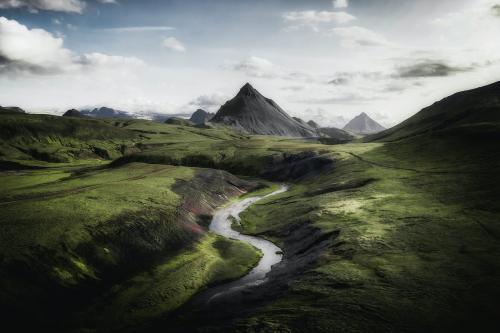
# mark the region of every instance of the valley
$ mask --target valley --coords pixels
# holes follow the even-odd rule
[[[497,325],[498,301],[500,294],[500,229],[498,222],[500,207],[498,84],[458,95],[458,105],[448,99],[430,109],[426,109],[398,127],[343,144],[329,142],[322,139],[251,134],[234,127],[219,125],[197,127],[187,123],[165,123],[133,119],[96,119],[12,113],[0,114],[0,224],[1,268],[0,287],[2,320],[21,331],[37,328],[74,332],[187,332],[277,332],[493,330]],[[226,293],[226,288],[251,272],[261,260],[264,253],[230,233],[223,238],[210,222],[222,212],[238,233],[267,240],[281,249],[273,252],[282,259],[273,266],[265,282]],[[288,191],[278,191],[284,182],[289,186]],[[207,303],[214,293],[221,294]]]

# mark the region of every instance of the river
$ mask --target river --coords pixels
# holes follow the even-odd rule
[[[282,250],[270,241],[257,237],[242,234],[232,228],[233,220],[240,224],[240,214],[253,204],[263,199],[288,191],[288,186],[282,185],[280,189],[267,195],[247,198],[220,209],[216,211],[209,227],[212,232],[227,238],[239,240],[248,243],[261,250],[263,255],[258,264],[245,276],[233,282],[217,287],[217,293],[210,297],[209,301],[224,294],[251,286],[258,285],[265,282],[266,276],[271,270],[272,266],[280,262],[283,257]]]

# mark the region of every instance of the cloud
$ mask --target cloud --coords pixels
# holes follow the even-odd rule
[[[348,0],[334,0],[333,3],[334,8],[347,8],[349,5]]]
[[[98,0],[100,3],[105,4],[117,4],[119,3],[115,0]]]
[[[357,47],[370,47],[391,46],[391,43],[383,36],[371,30],[362,27],[356,26],[349,27],[341,27],[335,28],[331,30],[331,34],[341,38],[341,45],[348,48]]]
[[[133,58],[114,56],[110,56],[98,53],[78,55],[63,47],[63,39],[55,36],[48,32],[42,29],[30,29],[14,20],[10,20],[4,17],[0,17],[0,45],[2,45],[0,52],[0,73],[6,73],[11,75],[28,74],[41,75],[58,74],[68,72],[75,72],[92,69],[111,67],[119,65],[129,66],[143,64],[138,58]]]
[[[306,109],[307,119],[312,119],[320,125],[320,127],[330,127],[343,128],[348,122],[350,120],[341,115],[337,115],[323,108],[310,108]]]
[[[436,77],[444,77],[452,75],[457,73],[470,71],[473,69],[469,67],[458,67],[449,65],[442,61],[436,60],[421,60],[416,63],[406,66],[402,66],[397,69],[397,73],[399,77],[404,78],[413,78]]]
[[[0,9],[21,8],[25,7],[31,12],[37,13],[40,10],[55,11],[81,14],[86,7],[86,3],[81,0],[0,0]]]
[[[347,78],[341,77],[339,77],[329,81],[328,84],[337,85],[335,86],[341,85],[345,85],[349,83],[349,80]]]
[[[270,61],[266,59],[258,57],[253,56],[248,58],[233,65],[230,69],[243,72],[247,75],[252,77],[265,78],[273,78],[278,76],[280,71],[278,67]]]
[[[164,31],[168,31],[175,30],[175,28],[174,27],[166,26],[133,26],[129,27],[121,27],[109,28],[99,29],[103,31],[118,32],[147,32]]]
[[[86,68],[95,68],[99,67],[109,69],[114,67],[131,66],[140,66],[144,64],[140,59],[133,57],[128,57],[108,55],[100,53],[87,53],[74,58],[74,62],[83,66]]]
[[[206,110],[211,112],[215,111],[223,104],[228,100],[230,99],[230,96],[218,93],[214,93],[214,94],[207,95],[203,95],[199,96],[195,99],[189,103],[189,105]]]
[[[305,24],[318,23],[329,23],[344,24],[352,21],[356,19],[355,17],[345,12],[323,11],[318,11],[310,10],[308,11],[296,11],[288,12],[283,15],[284,20],[288,22],[301,23]]]
[[[324,105],[333,104],[331,105],[338,104],[365,104],[373,101],[379,99],[379,97],[373,96],[366,96],[359,93],[350,93],[331,97],[319,98],[313,98],[303,99],[296,102],[306,104],[320,104]]]
[[[327,11],[318,11],[310,10],[308,11],[294,11],[283,14],[283,20],[291,25],[286,30],[291,31],[298,30],[302,28],[309,28],[315,31],[320,31],[319,25],[324,24],[342,24],[349,23],[357,18],[345,12]]]
[[[295,92],[302,91],[306,89],[304,86],[300,86],[296,85],[297,86],[289,86],[281,87],[281,90],[287,91],[291,91]]]
[[[185,46],[178,40],[174,37],[167,37],[163,42],[163,46],[177,52],[185,52],[186,50]]]

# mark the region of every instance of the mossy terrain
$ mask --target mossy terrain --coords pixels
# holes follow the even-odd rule
[[[497,138],[499,126],[494,122],[455,127],[385,142],[326,145],[313,141],[247,135],[222,128],[200,128],[135,120],[103,120],[69,119],[59,123],[59,117],[20,115],[0,115],[0,126],[10,126],[12,133],[2,138],[0,159],[5,170],[0,173],[0,238],[2,274],[0,282],[3,313],[18,313],[11,320],[22,322],[27,316],[36,324],[62,317],[61,326],[90,331],[164,331],[166,326],[171,331],[305,332],[360,331],[436,331],[497,329],[496,316],[500,310],[500,228],[497,221],[500,214],[500,147]],[[191,309],[188,301],[210,286],[242,276],[254,266],[260,254],[248,245],[212,235],[205,230],[213,210],[242,194],[238,189],[250,191],[247,195],[266,195],[283,181],[291,185],[289,192],[262,200],[243,213],[241,231],[272,240],[284,251],[284,261],[273,270],[268,283],[216,308]],[[108,134],[100,136],[66,134],[66,126],[85,127],[91,123]],[[24,117],[53,122],[50,128],[24,130]],[[68,159],[51,160],[31,150],[52,152]],[[96,155],[95,146],[109,152]],[[275,182],[257,180],[259,176]]]
[[[246,244],[209,235],[200,221],[218,206],[241,191],[257,188],[257,183],[240,180],[226,172],[155,164],[132,163],[112,168],[106,166],[102,158],[76,160],[72,163],[49,162],[31,155],[4,154],[3,157],[19,163],[15,170],[0,172],[1,191],[0,196],[0,232],[2,278],[0,279],[1,307],[3,313],[11,313],[9,321],[19,321],[19,328],[30,324],[54,327],[107,327],[111,325],[126,327],[138,321],[175,309],[197,292],[210,285],[238,278],[250,270],[258,261],[261,253]],[[29,134],[14,134],[2,142],[9,149],[19,151],[18,144],[25,140],[31,144],[52,146],[47,137],[57,137],[61,149],[71,149],[74,142],[80,140],[82,145],[90,141],[76,135],[66,139],[64,129],[68,120],[61,117],[49,117],[51,123],[61,121],[51,133],[37,134],[35,139]],[[136,131],[125,132],[117,126],[117,137],[137,139]],[[114,136],[99,139],[99,145],[109,144]],[[102,309],[106,315],[95,315],[94,308]],[[106,123],[98,121],[98,126],[114,128]],[[21,322],[28,313],[33,321]],[[25,168],[25,165],[42,167],[38,169]],[[85,126],[88,120],[75,120]],[[118,309],[125,309],[127,315],[122,315]],[[5,123],[12,123],[10,114]]]
[[[316,264],[290,283],[286,291],[245,319],[233,323],[239,330],[249,332],[416,331],[451,331],[474,330],[492,331],[498,328],[497,315],[500,308],[500,260],[500,227],[497,220],[500,215],[500,201],[499,144],[495,143],[482,147],[473,142],[462,140],[460,148],[455,150],[444,141],[434,140],[435,146],[427,146],[431,138],[425,137],[392,144],[358,144],[339,146],[331,151],[336,162],[335,173],[311,178],[294,186],[290,192],[258,203],[242,214],[242,231],[252,234],[263,235],[281,244],[292,261],[294,248],[289,235],[291,230],[298,230],[300,225],[312,225],[331,237]],[[318,244],[325,239],[318,237]]]

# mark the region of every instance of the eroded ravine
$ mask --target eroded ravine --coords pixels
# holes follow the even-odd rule
[[[213,232],[221,236],[246,242],[261,250],[263,255],[258,264],[245,276],[233,282],[219,286],[213,290],[208,300],[212,300],[222,295],[246,288],[246,287],[255,286],[265,282],[267,274],[271,271],[272,267],[281,261],[283,257],[282,250],[270,241],[257,237],[242,234],[232,228],[233,218],[238,224],[240,220],[239,215],[253,204],[263,199],[283,193],[288,190],[288,186],[282,185],[280,189],[267,195],[247,198],[220,209],[214,215],[209,228]]]

